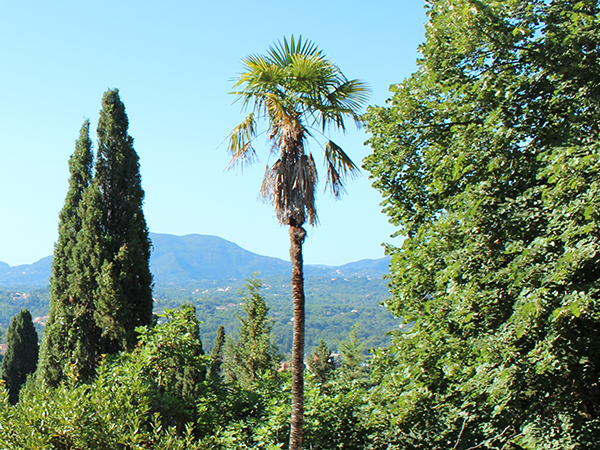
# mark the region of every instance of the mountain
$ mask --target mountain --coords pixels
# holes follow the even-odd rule
[[[227,240],[214,236],[193,234],[184,236],[154,233],[150,233],[154,248],[151,259],[151,268],[157,286],[164,285],[177,285],[206,280],[244,279],[259,271],[261,277],[268,277],[274,275],[287,275],[291,273],[291,264],[278,258],[263,256],[250,252]],[[19,286],[46,287],[51,271],[52,255],[33,264],[11,267],[5,263],[0,262],[0,286]],[[306,276],[342,277],[365,276],[379,278],[388,271],[389,257],[375,260],[367,259],[335,267],[331,266],[308,265],[304,268]]]
[[[245,278],[256,272],[260,272],[263,277],[282,273],[289,271],[290,263],[277,258],[262,256],[245,250],[230,241],[214,236],[193,234],[184,236],[177,236],[166,234],[150,233],[154,248],[151,259],[151,269],[157,284],[180,284],[194,281]]]
[[[380,277],[389,273],[389,269],[390,257],[385,257],[374,260],[372,259],[365,259],[350,263],[345,264],[336,268],[336,272],[346,277],[360,276],[375,277]]]
[[[26,265],[21,265],[12,267],[5,263],[0,263],[0,286],[18,286],[20,285],[34,287],[44,287],[48,284],[48,280],[51,272],[52,256],[48,256],[32,264]]]

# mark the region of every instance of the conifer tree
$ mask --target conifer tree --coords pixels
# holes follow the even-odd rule
[[[59,236],[55,249],[51,287],[51,312],[44,341],[39,375],[51,385],[55,385],[67,375],[84,380],[93,377],[101,355],[132,349],[136,341],[135,327],[152,323],[152,276],[149,269],[150,240],[142,208],[144,195],[139,172],[139,158],[133,147],[133,139],[128,133],[128,119],[116,89],[104,93],[98,128],[98,151],[93,178],[92,173],[93,157],[89,135],[89,121],[84,122],[74,155],[69,162],[71,175],[69,191],[60,217]]]
[[[133,139],[128,133],[128,119],[117,88],[104,93],[97,131],[98,135],[98,147],[94,179],[87,203],[86,220],[95,225],[90,227],[91,237],[96,239],[91,265],[96,269],[99,284],[95,306],[95,322],[102,330],[101,349],[103,353],[113,353],[120,350],[133,348],[136,341],[135,327],[152,324],[152,277],[149,267],[151,244],[142,206],[144,197],[139,170],[139,158],[133,147]]]
[[[79,378],[87,378],[93,374],[97,356],[94,348],[99,332],[93,321],[93,307],[94,275],[89,273],[88,256],[87,250],[81,248],[80,239],[83,232],[82,209],[82,200],[85,191],[92,181],[92,166],[93,160],[92,145],[89,135],[89,120],[85,120],[81,128],[79,138],[76,142],[75,150],[69,161],[70,178],[65,203],[59,215],[59,236],[55,246],[51,282],[50,316],[45,331],[39,373],[49,384],[54,385],[68,373],[72,373]]]
[[[262,285],[261,281],[255,278],[250,278],[241,292],[244,301],[243,306],[244,316],[239,316],[240,324],[239,334],[236,340],[228,340],[225,351],[226,355],[224,363],[225,378],[229,381],[235,381],[247,389],[251,389],[254,382],[274,371],[280,359],[279,353],[271,338],[272,320],[268,316],[268,308],[264,298],[259,291]]]
[[[4,380],[9,393],[9,401],[13,404],[17,403],[21,386],[25,383],[28,375],[35,372],[38,360],[38,336],[33,324],[30,312],[25,308],[20,311],[12,320],[7,331],[7,348],[5,356],[2,363],[2,380]]]
[[[223,353],[225,341],[225,331],[223,325],[219,325],[217,331],[215,340],[213,348],[211,352],[211,365],[209,371],[209,379],[218,379],[221,374],[221,368],[223,360]]]
[[[341,370],[345,377],[350,380],[360,378],[364,373],[363,363],[364,359],[363,353],[364,349],[364,344],[359,342],[358,337],[358,325],[355,324],[352,328],[348,336],[348,338],[340,343],[340,348]]]
[[[329,380],[336,367],[335,361],[331,350],[322,338],[317,347],[314,349],[309,366],[309,370],[314,376],[317,382],[322,385]]]

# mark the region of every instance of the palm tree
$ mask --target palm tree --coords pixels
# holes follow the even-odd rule
[[[227,168],[252,164],[258,158],[252,143],[257,134],[259,120],[268,122],[267,135],[272,145],[271,153],[279,157],[273,164],[267,166],[260,193],[263,198],[274,205],[275,213],[281,225],[289,225],[294,319],[292,357],[292,404],[290,450],[302,449],[303,406],[304,336],[305,308],[302,245],[306,235],[304,224],[316,225],[318,221],[315,204],[315,191],[317,183],[317,171],[313,157],[305,148],[305,141],[317,133],[322,135],[331,127],[345,132],[344,120],[350,118],[359,126],[359,110],[366,102],[370,91],[367,84],[359,80],[348,80],[334,63],[312,42],[292,37],[270,47],[266,55],[252,55],[242,60],[245,70],[238,78],[233,92],[246,108],[252,109],[246,119],[233,130],[229,137],[228,149],[232,158]],[[337,199],[345,192],[344,179],[357,175],[359,169],[339,146],[328,139],[324,146],[325,164],[327,173],[326,185]]]

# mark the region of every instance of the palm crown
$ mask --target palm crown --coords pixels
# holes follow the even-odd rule
[[[286,39],[271,47],[266,55],[254,55],[243,59],[244,71],[237,80],[234,92],[245,108],[252,108],[247,118],[233,130],[229,138],[229,150],[232,156],[228,168],[251,164],[257,160],[252,141],[257,135],[258,120],[268,121],[268,138],[272,144],[271,152],[279,155],[278,160],[266,169],[261,192],[263,198],[273,203],[277,217],[281,224],[301,226],[307,221],[312,225],[316,224],[315,189],[317,182],[317,171],[312,155],[305,152],[305,141],[314,129],[323,134],[329,127],[345,131],[345,119],[352,119],[359,126],[359,110],[366,103],[370,91],[367,84],[359,80],[348,80],[334,63],[313,43],[291,36],[290,42]],[[344,179],[358,174],[358,168],[341,148],[329,139],[324,147],[327,176],[326,185],[337,198],[344,192]]]

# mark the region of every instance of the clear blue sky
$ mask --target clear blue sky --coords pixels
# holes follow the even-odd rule
[[[150,231],[180,235],[195,233],[220,236],[256,253],[288,259],[288,229],[279,226],[270,207],[256,200],[267,158],[267,144],[259,138],[256,145],[262,160],[242,173],[224,172],[228,159],[223,141],[244,116],[238,104],[232,104],[232,81],[241,69],[240,60],[246,55],[265,52],[272,43],[293,33],[315,41],[349,78],[361,78],[372,85],[371,104],[382,105],[389,96],[389,85],[400,82],[414,71],[418,45],[424,40],[424,0],[386,1],[237,1],[204,2],[188,0],[158,1],[108,0],[100,2],[35,0],[19,2],[0,1],[0,52],[2,63],[0,85],[0,261],[13,265],[32,263],[52,253],[57,236],[58,213],[64,202],[68,179],[68,162],[83,119],[91,119],[94,138],[102,94],[109,88],[118,88],[125,104],[141,165],[142,185],[146,194],[144,209]],[[305,249],[305,263],[336,265],[365,258],[383,257],[382,242],[397,242],[389,237],[395,230],[381,211],[379,193],[372,188],[366,172],[347,185],[348,195],[335,202],[320,184],[317,208],[321,225],[309,229]],[[347,135],[333,137],[358,164],[371,150],[363,144],[368,135],[351,127]],[[318,164],[323,160],[320,146],[311,142],[310,147]]]

